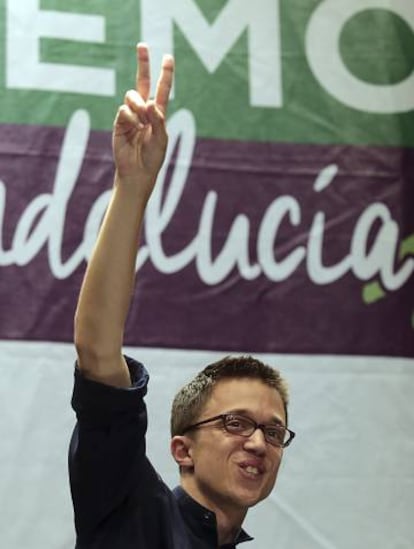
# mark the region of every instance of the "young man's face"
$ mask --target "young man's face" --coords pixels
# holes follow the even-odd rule
[[[232,512],[243,512],[268,496],[274,486],[284,449],[275,447],[265,441],[263,433],[259,428],[248,438],[228,433],[219,422],[202,426],[193,433],[190,450],[195,472],[182,484],[197,501],[213,511],[218,508]],[[210,399],[197,422],[225,413],[238,413],[248,417],[260,424],[271,424],[279,419],[285,426],[286,421],[283,402],[278,392],[257,379],[221,379],[214,388]]]

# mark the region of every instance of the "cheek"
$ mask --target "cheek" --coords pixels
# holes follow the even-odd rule
[[[207,467],[209,467],[214,474],[219,474],[219,471],[227,470],[233,463],[237,462],[237,456],[239,456],[242,451],[241,447],[235,440],[222,440],[218,441],[211,441],[211,444],[205,448],[204,461]]]
[[[199,462],[200,464],[203,463],[203,467],[209,466],[213,467],[217,464],[223,464],[234,451],[234,442],[230,441],[222,436],[218,437],[212,436],[207,440],[200,440],[194,449],[193,456],[194,460]]]
[[[271,477],[275,480],[277,476],[281,464],[281,460],[282,456],[277,456],[272,464],[272,469],[271,467],[272,473]]]

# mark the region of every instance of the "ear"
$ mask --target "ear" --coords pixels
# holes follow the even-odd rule
[[[172,438],[170,445],[171,453],[174,459],[179,466],[180,467],[193,467],[194,465],[192,457],[192,441],[189,437],[185,436],[181,436],[177,435]]]

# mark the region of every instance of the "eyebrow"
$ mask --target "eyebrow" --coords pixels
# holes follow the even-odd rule
[[[252,418],[251,417],[251,413],[249,410],[243,409],[233,409],[226,412],[224,413],[229,414],[243,415],[248,417],[249,418],[254,419]],[[275,424],[280,425],[284,427],[286,427],[283,421],[278,416],[274,416],[270,421],[265,423],[265,425]]]

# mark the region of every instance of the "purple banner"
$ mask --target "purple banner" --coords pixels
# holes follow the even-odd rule
[[[146,346],[264,352],[414,356],[413,319],[414,149],[237,142],[196,139],[173,122],[167,167],[148,208],[142,246],[139,257],[139,281],[128,324],[125,343]],[[109,133],[90,132],[84,114],[77,112],[66,129],[1,125],[0,152],[0,218],[1,224],[0,275],[0,339],[71,341],[74,311],[84,269],[106,205],[113,174]]]

